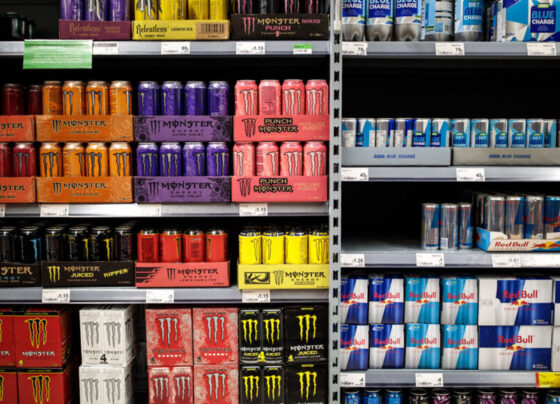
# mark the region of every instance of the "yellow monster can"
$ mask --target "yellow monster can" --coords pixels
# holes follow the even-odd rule
[[[286,264],[298,264],[300,265],[308,263],[308,235],[304,230],[300,229],[292,229],[285,235],[285,260]]]
[[[272,230],[268,230],[263,232],[262,239],[262,254],[263,264],[271,265],[278,264],[284,264],[285,255],[284,252],[284,241],[285,237],[283,232],[274,229]]]
[[[228,20],[228,0],[209,0],[209,16],[210,20]]]
[[[262,263],[262,233],[256,229],[243,229],[239,235],[239,264],[250,265],[257,265]]]
[[[329,236],[327,231],[321,230],[313,230],[309,236],[309,264],[329,264]]]
[[[134,19],[137,21],[154,20],[158,20],[158,0],[134,0]]]

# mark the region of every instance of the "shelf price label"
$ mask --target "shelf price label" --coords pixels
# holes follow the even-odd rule
[[[560,257],[556,254],[548,254],[536,253],[534,254],[526,254],[520,255],[520,259],[522,267],[560,267]]]
[[[342,51],[343,55],[360,56],[366,56],[367,54],[368,45],[367,42],[343,42],[342,45]]]
[[[162,205],[160,204],[137,204],[137,214],[138,216],[147,217],[161,217],[162,215]]]
[[[365,182],[369,181],[369,169],[366,167],[346,167],[341,169],[341,177],[342,181],[346,181]]]
[[[241,203],[239,206],[239,216],[268,216],[268,203]]]
[[[350,388],[362,388],[366,387],[366,373],[357,373],[341,372],[340,375],[340,383],[341,387]]]
[[[341,266],[344,267],[365,267],[365,258],[364,254],[341,254]]]
[[[445,267],[444,258],[444,253],[416,253],[416,267]]]
[[[93,40],[25,40],[24,45],[24,56],[23,69],[92,69]]]
[[[535,43],[531,42],[527,44],[527,52],[528,56],[557,56],[556,43]]]
[[[0,217],[4,217],[6,213],[6,204],[0,204]]]
[[[556,372],[536,372],[536,382],[537,388],[556,388],[560,387],[560,373]]]
[[[516,254],[492,254],[492,266],[496,268],[521,268],[521,259],[520,255]]]
[[[444,387],[443,378],[443,373],[415,373],[415,379],[416,387],[420,388],[437,387]]]
[[[242,303],[270,303],[271,299],[270,298],[270,290],[242,290]]]
[[[42,289],[42,303],[54,304],[57,303],[70,303],[70,289]]]
[[[485,168],[468,168],[460,167],[456,169],[456,178],[458,182],[485,182]]]
[[[451,42],[447,43],[443,42],[437,42],[435,45],[436,56],[464,56],[465,54],[464,43],[458,42]]]
[[[119,53],[119,46],[118,42],[94,42],[93,45],[93,55],[118,55]]]
[[[69,204],[40,204],[40,217],[69,217]]]
[[[174,303],[174,289],[152,289],[150,290],[146,290],[146,303],[151,304],[163,304]]]
[[[185,55],[191,53],[191,43],[187,41],[182,41],[178,42],[161,42],[161,55]]]
[[[294,44],[293,47],[293,54],[296,55],[305,55],[312,54],[312,44],[306,43],[301,43],[299,44]]]
[[[265,42],[245,41],[236,42],[236,55],[263,55],[266,53],[266,49]]]

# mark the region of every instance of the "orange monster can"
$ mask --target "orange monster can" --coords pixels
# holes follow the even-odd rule
[[[39,152],[40,174],[43,177],[61,177],[63,174],[62,158],[62,154],[61,147],[56,143],[42,143]]]
[[[58,81],[45,81],[42,88],[42,93],[43,115],[61,115],[63,112],[61,83]]]
[[[109,115],[109,87],[105,81],[91,81],[87,83],[86,91],[86,95],[87,115]]]
[[[64,146],[63,153],[63,157],[64,175],[67,177],[86,176],[85,163],[85,150],[81,143],[75,142],[69,142]]]
[[[86,175],[92,177],[108,176],[108,150],[104,143],[98,142],[93,142],[87,144],[86,151]]]
[[[110,87],[110,115],[132,115],[132,104],[133,88],[129,81],[113,81]]]
[[[84,115],[86,110],[85,95],[85,87],[83,82],[79,81],[65,81],[62,88],[63,104],[63,115]]]
[[[109,176],[131,176],[132,155],[132,151],[130,145],[125,142],[115,142],[110,145],[109,151]]]

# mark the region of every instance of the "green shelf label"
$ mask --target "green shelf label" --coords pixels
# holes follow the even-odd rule
[[[24,60],[23,69],[92,69],[93,41],[89,40],[26,40],[24,43]]]
[[[311,54],[312,52],[312,45],[307,43],[300,43],[298,44],[294,44],[293,49],[293,53],[296,54]]]

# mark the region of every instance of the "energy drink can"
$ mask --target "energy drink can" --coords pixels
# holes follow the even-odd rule
[[[440,389],[434,389],[432,392],[432,400],[433,404],[451,404],[451,395],[448,390]]]
[[[363,390],[361,394],[361,404],[381,404],[381,394],[380,390],[376,389],[366,389],[368,390]]]
[[[412,143],[414,130],[414,119],[410,118],[395,118],[394,143],[394,147],[412,147]]]
[[[311,231],[308,236],[308,249],[309,247],[308,256],[309,264],[329,264],[329,237],[328,232],[324,229],[319,228]]]
[[[432,118],[432,125],[431,129],[432,131],[430,139],[430,147],[449,147],[450,145],[451,129],[450,124],[450,120],[445,118]],[[437,4],[447,2],[436,1]]]
[[[555,119],[544,119],[544,126],[545,148],[556,148],[557,132],[557,123]]]
[[[19,229],[17,244],[19,251],[17,259],[18,262],[27,263],[35,263],[40,261],[43,257],[42,246],[42,239],[39,230],[40,230],[38,226],[27,226]]]
[[[278,80],[262,80],[259,85],[259,115],[282,115],[282,88]]]
[[[206,262],[224,262],[228,260],[228,235],[226,231],[222,229],[215,228],[208,230],[205,234],[206,245],[205,252],[205,258]]]
[[[440,316],[440,291],[439,278],[429,277],[407,277],[405,280],[405,315],[404,322],[408,324],[439,324]]]
[[[233,149],[233,155],[234,159],[233,164],[234,176],[254,176],[255,172],[255,148],[252,142],[235,142]]]
[[[513,148],[525,148],[527,143],[526,140],[526,119],[508,119],[508,147]]]
[[[471,124],[470,119],[464,118],[451,119],[451,125],[452,147],[471,147]]]
[[[468,203],[459,203],[459,249],[468,249],[473,248],[473,209],[472,204]]]
[[[366,370],[368,367],[368,354],[369,346],[368,325],[341,324],[340,327],[341,339],[340,344],[341,352],[340,356],[341,364],[341,370]]]
[[[443,346],[442,369],[455,369],[476,370],[478,367],[478,327],[475,325],[442,325],[442,332]]]
[[[84,176],[86,175],[85,164],[85,149],[80,143],[76,142],[69,142],[71,143],[66,143],[62,151],[63,167],[64,176],[69,177]]]
[[[546,394],[545,403],[548,404],[555,404],[560,403],[560,391],[556,390],[549,390]]]
[[[327,357],[327,311],[326,305],[310,305],[308,306],[289,306],[284,309],[285,355],[285,362],[290,363],[295,362],[299,363],[318,362],[325,361]]]
[[[110,0],[109,11],[109,21],[131,21],[131,5],[130,0]]]
[[[262,312],[262,330],[263,334],[262,343],[262,351],[264,355],[264,363],[282,363],[284,356],[284,318],[282,309],[264,309]]]
[[[303,150],[303,176],[327,176],[327,148],[323,141],[309,141],[305,143]]]
[[[97,226],[92,228],[89,237],[89,261],[114,261],[114,237],[111,228],[106,226]]]
[[[499,404],[516,404],[518,401],[518,397],[516,391],[512,390],[500,390],[498,394],[498,400]]]
[[[62,20],[66,20],[79,21],[84,19],[84,2],[81,0],[61,0],[61,10],[60,17]]]
[[[439,249],[440,237],[440,205],[432,203],[422,203],[422,224],[421,247],[426,250],[435,250]]]
[[[256,149],[256,176],[262,177],[277,176],[279,172],[279,150],[277,145],[273,142],[259,142],[259,143]]]
[[[159,173],[159,151],[158,147],[156,143],[150,142],[138,143],[136,154],[136,164],[137,168],[136,173],[137,176],[157,176]]]
[[[37,171],[36,166],[36,153],[35,148],[32,143],[16,143],[12,149],[12,175],[15,177],[28,177],[35,176]]]
[[[387,118],[376,118],[375,143],[375,147],[393,147],[394,143],[393,135],[394,127],[394,120]]]
[[[23,90],[20,84],[6,83],[8,84],[4,84],[2,94],[2,115],[25,115],[24,100],[24,95]]]
[[[525,198],[521,196],[507,196],[505,199],[505,209],[504,230],[508,239],[523,239],[524,237],[525,206]]]
[[[61,115],[63,111],[61,81],[45,81],[42,88],[42,95],[43,115]]]
[[[27,93],[27,113],[30,115],[38,115],[42,114],[43,109],[42,100],[42,86],[35,84],[29,86]]]
[[[175,263],[182,262],[182,234],[178,230],[172,229],[167,229],[162,232],[159,236],[160,262],[171,263]]]
[[[470,392],[465,390],[456,390],[453,392],[453,396],[455,404],[471,404],[472,400],[472,396]],[[489,404],[493,404],[491,403],[486,403]]]
[[[132,152],[131,148],[128,143],[124,142],[112,142],[109,151],[109,176],[131,176]]]
[[[285,242],[284,237],[284,233],[276,229],[271,229],[263,232],[262,237],[262,258],[263,264],[273,265],[278,264],[284,264],[285,259],[284,246]]]
[[[246,364],[257,363],[264,356],[262,350],[263,333],[262,316],[260,310],[247,309],[239,310],[239,351],[240,357],[239,359],[242,364]]]
[[[45,229],[45,260],[50,262],[57,261],[61,261],[65,259],[64,250],[64,233],[63,235],[64,228],[59,226],[53,226]]]
[[[183,176],[202,176],[206,175],[206,149],[205,145],[201,142],[186,142],[183,148],[183,165],[184,163],[183,172]]]
[[[177,81],[165,81],[161,87],[161,105],[162,115],[169,116],[175,116],[183,114],[183,87],[181,83]]]
[[[0,177],[12,177],[12,151],[8,143],[0,143]]]
[[[230,157],[229,150],[226,142],[210,142],[206,149],[206,161],[207,165],[206,170],[206,174],[209,176],[229,176]]]
[[[471,146],[477,148],[489,148],[489,138],[488,134],[489,126],[489,119],[471,119]]]
[[[479,41],[483,40],[483,23],[484,7],[483,3],[477,0],[457,0],[455,4],[455,12],[454,37],[455,41]]]
[[[358,120],[354,118],[343,118],[342,121],[342,147],[365,147],[363,143],[363,133],[358,133]],[[369,141],[369,131],[368,133],[368,143]]]
[[[91,1],[86,1],[85,18],[86,21],[108,21],[108,15],[109,7],[108,2],[111,0],[99,0],[93,1],[89,0]]]
[[[224,20],[228,19],[228,0],[209,0],[209,20]]]
[[[486,196],[484,204],[484,228],[491,232],[497,232],[504,233],[505,229],[505,198],[501,196]]]
[[[160,115],[160,88],[157,82],[151,81],[141,81],[138,87],[138,114],[141,116],[147,116]],[[146,1],[150,2],[153,0],[135,0],[141,2]],[[148,8],[148,4],[143,7]]]
[[[62,150],[58,144],[50,142],[45,142],[47,143],[42,143],[39,151],[40,165],[40,175],[43,177],[59,177],[63,176]]]
[[[180,176],[183,170],[182,157],[182,148],[178,142],[163,142],[160,147],[159,152],[160,161],[159,164],[159,172],[160,176],[169,176],[171,177]]]
[[[86,109],[87,115],[109,115],[110,107],[109,87],[105,81],[91,81],[87,83],[86,90]]]
[[[363,325],[368,323],[368,279],[367,275],[350,275],[352,276],[342,277],[341,284],[341,294],[340,298],[341,314],[341,322],[347,324],[356,324]]]
[[[544,198],[541,196],[535,196],[527,195],[525,198],[526,201],[524,235],[524,239],[544,239]]]
[[[430,138],[431,134],[431,120],[429,119],[419,118],[414,120],[414,128],[412,144],[413,147],[430,147],[431,142]],[[400,0],[397,0],[397,8],[398,6]]]
[[[240,397],[239,404],[245,404],[262,403],[264,393],[262,373],[262,368],[258,366],[240,366],[239,381],[240,385],[239,387]]]
[[[255,265],[262,264],[262,236],[261,232],[253,228],[246,228],[241,231],[239,235],[239,263],[246,265]]]
[[[394,368],[398,369],[404,367],[405,347],[404,324],[373,324],[369,326],[369,369],[385,369]]]
[[[385,404],[402,404],[403,402],[403,395],[402,391],[398,390],[387,390],[385,391],[384,400]]]
[[[65,81],[62,88],[63,114],[68,116],[73,115],[84,115],[86,112],[86,89],[82,81]]]
[[[143,229],[139,231],[137,236],[137,240],[138,262],[145,263],[154,263],[159,262],[159,234],[155,230],[151,229]]]
[[[477,279],[473,277],[445,277],[441,279],[442,293],[442,301],[441,324],[458,325],[477,325],[478,303],[478,286]]]
[[[342,33],[344,41],[362,41],[364,37],[365,29],[366,12],[365,11],[366,6],[364,0],[353,1],[347,0],[342,1]]]
[[[264,402],[268,404],[280,404],[285,402],[284,399],[285,391],[284,368],[281,366],[263,366],[264,392],[265,390]]]
[[[129,81],[112,81],[109,91],[110,95],[110,115],[132,115],[132,104],[133,88]]]
[[[356,147],[376,147],[376,120],[372,118],[361,118],[357,120],[356,142]]]
[[[11,226],[4,226],[0,228],[0,262],[4,263],[16,261],[16,228]]]
[[[446,0],[425,0],[423,3],[423,12],[422,39],[428,41],[451,41],[453,38],[453,2]]]
[[[537,392],[538,391],[528,390],[523,390],[520,395],[521,401],[520,399],[521,404],[537,404],[539,401],[539,396]]]
[[[329,88],[326,80],[313,79],[306,82],[306,115],[329,115]]]
[[[481,403],[482,404],[496,404],[497,401],[495,392],[494,392],[490,390],[479,390],[477,393],[477,402]]]
[[[205,247],[206,243],[204,231],[198,229],[188,229],[183,232],[183,262],[205,262]]]
[[[153,20],[158,20],[158,0],[134,0],[134,10],[135,8],[134,18],[136,21]]]
[[[490,127],[489,146],[493,148],[508,148],[508,119],[491,119],[489,123]]]
[[[182,20],[186,19],[187,13],[186,0],[159,0],[159,20]]]
[[[560,196],[547,196],[545,200],[545,225],[545,239],[556,239],[560,237]]]
[[[88,144],[85,151],[86,155],[86,175],[92,177],[102,177],[108,176],[109,172],[108,161],[108,152],[107,148],[104,143],[100,142],[93,142]]]
[[[393,29],[393,1],[368,0],[366,4],[366,39],[369,41],[391,41]]]
[[[402,276],[398,275],[370,275],[369,280],[369,293],[368,322],[371,324],[402,324],[404,320],[404,280]]]
[[[542,119],[527,119],[527,148],[545,148],[544,120]]]
[[[212,116],[227,116],[229,112],[230,87],[228,83],[224,81],[211,81],[208,86],[208,114]],[[227,17],[223,18],[218,19],[227,19]],[[225,3],[226,7],[227,9],[227,3]],[[212,13],[212,9],[210,12]]]
[[[440,335],[440,324],[406,324],[406,341],[405,364],[405,368],[410,369],[440,369],[440,352],[441,348]],[[419,400],[415,402],[423,403],[425,401]],[[412,398],[414,391],[411,391]]]
[[[67,257],[69,261],[87,261],[89,257],[89,238],[87,234],[87,228],[80,226],[73,226],[75,227],[70,227],[66,233],[66,237]]]
[[[301,79],[288,79],[283,82],[282,87],[283,109],[283,115],[305,115],[305,85]]]
[[[299,142],[282,142],[280,149],[280,176],[303,176],[303,148]]]
[[[458,247],[458,228],[459,210],[457,204],[446,204],[441,204],[441,215],[440,238],[440,249],[445,250],[456,250]]]
[[[134,235],[133,228],[129,226],[120,226],[115,228],[115,259],[118,261],[132,261],[136,258]]]
[[[308,234],[302,229],[295,227],[288,231],[285,236],[285,258],[286,264],[295,265],[308,264]]]
[[[240,80],[236,82],[235,91],[235,106],[236,110],[234,114],[242,116],[252,116],[258,114],[258,87],[255,80]]]
[[[209,20],[209,0],[188,0],[188,18],[198,20]]]
[[[360,390],[343,390],[342,393],[342,403],[345,404],[361,404]]]
[[[287,366],[285,372],[286,385],[285,390],[285,403],[328,403],[327,385],[328,381],[328,369],[326,364],[314,363],[302,363]]]

